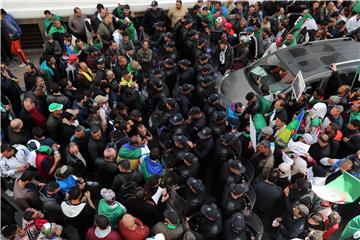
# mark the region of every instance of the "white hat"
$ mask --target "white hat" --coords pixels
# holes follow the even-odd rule
[[[291,176],[291,166],[287,163],[282,163],[278,166],[280,177],[281,178],[289,177],[288,178]]]
[[[306,133],[302,135],[302,137],[306,144],[311,145],[312,143],[312,139],[313,141],[312,136],[312,135],[308,133]]]

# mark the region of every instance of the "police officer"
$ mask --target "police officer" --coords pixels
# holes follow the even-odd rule
[[[152,7],[150,8],[148,8],[144,14],[144,17],[141,25],[147,33],[150,33],[154,31],[153,25],[157,22],[161,21],[165,22],[166,20],[166,15],[163,9],[162,8],[158,8],[158,2],[156,1],[152,1],[150,6]]]
[[[206,126],[206,119],[205,114],[201,111],[199,107],[192,107],[189,112],[189,116],[186,122],[188,125],[188,130],[191,136],[195,137],[195,134],[201,129]]]
[[[246,228],[246,223],[244,217],[242,213],[238,212],[233,215],[229,219],[225,220],[223,232],[223,240],[245,240],[249,239],[246,233],[247,233]]]
[[[171,156],[166,164],[167,166],[172,167],[180,164],[181,160],[180,156],[185,153],[191,152],[191,150],[190,145],[191,147],[193,146],[192,142],[190,142],[186,136],[182,135],[174,135],[173,138],[174,145],[169,151],[170,154],[171,152]]]
[[[191,97],[191,92],[193,91],[194,87],[193,85],[186,83],[175,90],[174,95],[174,96],[178,103],[180,107],[180,111],[183,115],[184,116],[188,116],[189,111],[192,106]]]
[[[148,101],[151,110],[156,108],[156,107],[161,100],[169,96],[170,95],[167,87],[160,78],[156,77],[154,77],[150,79],[149,84],[147,89],[148,95]]]
[[[178,64],[181,72],[178,79],[178,85],[181,86],[186,83],[194,85],[194,82],[196,74],[195,70],[192,66],[191,68],[191,62],[189,61],[190,60],[184,59],[180,61],[179,60]]]
[[[167,58],[163,63],[163,67],[162,67],[164,75],[164,79],[166,84],[168,88],[170,93],[172,93],[175,86],[178,73],[178,69],[175,64],[175,60],[172,58]]]
[[[212,136],[212,130],[208,127],[204,127],[197,133],[198,138],[195,142],[194,149],[193,148],[194,154],[199,158],[203,169],[209,168],[211,165],[209,166],[210,161],[207,161],[212,151],[214,144],[214,140]]]
[[[227,110],[220,104],[220,95],[216,93],[212,93],[206,100],[204,103],[203,110],[206,115],[208,118],[212,117],[213,113],[216,111],[223,111]]]
[[[212,130],[213,131],[213,135],[215,138],[219,138],[222,135],[228,130],[229,126],[229,125],[226,118],[226,113],[223,111],[214,111],[209,121],[209,126]]]
[[[181,161],[179,165],[174,167],[173,170],[174,172],[177,176],[177,181],[176,181],[178,185],[184,184],[187,179],[191,177],[197,177],[200,166],[199,160],[193,153],[189,152],[184,152],[179,155],[179,159],[183,160]]]
[[[249,188],[248,184],[244,183],[233,183],[225,187],[225,190],[223,194],[221,204],[222,202],[222,212],[225,218],[229,217],[236,212],[240,212],[246,208],[249,207],[248,203],[246,200],[246,196],[244,195],[249,189]]]
[[[196,101],[199,102],[200,106],[203,106],[204,103],[207,98],[212,94],[217,92],[215,79],[213,77],[209,76],[205,76],[205,77],[201,79],[200,83],[197,84],[195,89],[196,97]]]
[[[194,214],[190,216],[189,223],[190,228],[195,232],[196,239],[217,240],[222,229],[222,222],[221,213],[217,206],[214,203],[210,205],[206,204],[202,205],[200,212]]]
[[[206,194],[205,190],[206,190],[205,186],[202,181],[201,179],[197,179],[193,177],[191,177],[187,179],[185,188],[184,188],[182,193],[181,194],[183,197],[187,202],[189,206],[188,213],[190,215],[196,212],[200,211],[200,208],[204,202]]]

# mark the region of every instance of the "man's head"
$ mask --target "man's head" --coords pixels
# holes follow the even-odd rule
[[[20,177],[20,181],[26,184],[27,183],[28,183],[34,179],[35,177],[34,172],[30,170],[25,170]]]
[[[104,215],[100,215],[96,214],[94,217],[94,221],[96,226],[101,230],[107,230],[107,228],[108,228],[110,224],[108,219]]]
[[[63,104],[53,103],[51,103],[48,108],[49,111],[51,115],[57,118],[60,118],[62,114]]]
[[[347,127],[350,131],[355,131],[359,129],[360,125],[360,121],[356,119],[351,120],[348,124]]]
[[[35,71],[35,67],[33,63],[28,63],[25,68],[26,73],[33,74]]]
[[[60,186],[57,182],[53,181],[51,182],[49,182],[46,186],[47,194],[52,195],[57,194],[60,190]]]
[[[258,152],[262,153],[267,156],[268,154],[269,156],[270,150],[270,143],[267,141],[265,140],[261,142],[256,146]]]
[[[93,126],[91,129],[91,137],[95,140],[101,140],[102,136],[102,134],[101,129],[97,126]]]
[[[56,29],[60,29],[62,26],[60,20],[56,19],[53,20],[53,25],[54,25]]]
[[[106,148],[103,153],[105,161],[114,161],[116,159],[117,155],[116,150],[113,148]]]
[[[279,171],[278,171],[274,169],[270,171],[267,177],[267,180],[272,183],[276,183],[278,180],[280,176]]]
[[[309,215],[309,211],[308,207],[303,204],[297,204],[293,209],[293,214],[296,219],[307,217]]]
[[[37,77],[35,81],[35,85],[38,87],[46,88],[45,82],[43,78],[39,76],[40,77]]]
[[[68,193],[68,198],[70,201],[73,200],[80,200],[81,196],[82,196],[81,191],[81,190],[78,186],[74,186],[76,187],[71,188],[69,192]]]
[[[176,7],[177,9],[181,9],[182,5],[182,1],[181,0],[177,0],[176,3]]]
[[[15,153],[15,150],[9,143],[5,143],[1,145],[1,155],[6,158],[8,158],[12,157]]]
[[[74,10],[74,15],[77,17],[81,17],[81,11],[79,7],[75,7]]]
[[[320,134],[318,137],[318,144],[322,147],[324,147],[328,145],[329,138],[327,134]]]
[[[35,104],[32,99],[28,97],[29,98],[25,98],[23,102],[24,109],[29,112],[35,107]]]
[[[10,122],[10,126],[13,131],[18,133],[21,132],[21,131],[23,127],[23,121],[20,119],[16,118],[14,119]]]
[[[344,110],[343,106],[339,105],[335,105],[335,107],[334,105],[330,112],[330,115],[335,118],[338,118],[343,111]]]
[[[142,144],[142,140],[140,136],[139,135],[135,135],[131,137],[131,144],[136,147],[140,146]]]

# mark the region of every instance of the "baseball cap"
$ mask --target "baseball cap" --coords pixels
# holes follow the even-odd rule
[[[209,127],[205,127],[201,129],[198,133],[199,134],[197,134],[200,139],[204,139],[203,140],[208,138],[211,137],[212,131]]]
[[[58,178],[59,178],[63,179],[68,177],[72,172],[72,167],[68,165],[63,165],[63,166],[57,169],[55,173],[55,177]]]
[[[199,107],[193,107],[189,110],[189,114],[190,116],[201,113],[201,111]]]
[[[246,29],[245,28],[246,32],[254,32],[254,27],[250,26],[249,25]]]
[[[156,1],[152,1],[150,5],[151,6],[153,7],[158,6],[158,2]]]
[[[186,83],[184,84],[183,85],[179,87],[181,91],[185,92],[192,91],[194,88],[194,86],[190,84]]]
[[[208,101],[211,103],[214,103],[220,99],[220,95],[215,93],[213,93],[208,97]]]
[[[299,204],[296,206],[299,211],[301,216],[304,217],[308,216],[309,214],[309,210],[307,206],[303,204]]]
[[[233,133],[230,132],[226,133],[226,134],[222,136],[222,140],[227,144],[231,144],[233,140],[235,137],[235,135]]]
[[[182,124],[183,119],[182,115],[180,113],[176,113],[175,115],[170,118],[169,122],[173,125],[175,125],[175,126],[180,124],[181,122]]]
[[[189,152],[183,152],[179,154],[179,159],[182,159],[187,161],[188,162],[193,163],[197,158],[193,153]]]
[[[188,178],[186,182],[188,186],[192,188],[196,193],[198,193],[204,190],[205,187],[202,181],[203,180],[192,178],[194,177],[189,177],[191,178]]]
[[[242,213],[238,212],[232,216],[231,223],[231,227],[233,231],[238,232],[242,231],[246,226],[245,219]]]
[[[182,60],[178,62],[180,63],[178,64],[183,65],[188,67],[191,66],[191,62],[189,60],[185,59]]]
[[[53,112],[57,110],[62,110],[63,108],[63,104],[53,103],[51,103],[48,108],[49,112]]]
[[[241,183],[236,183],[238,184],[234,184],[231,189],[231,193],[232,192],[237,195],[241,194],[242,193],[247,192],[249,190],[249,186],[247,184]]]
[[[214,81],[214,78],[210,76],[205,76],[205,77],[201,79],[201,83],[202,82],[206,84],[208,84]]]
[[[174,211],[170,209],[166,209],[164,212],[164,217],[169,220],[171,224],[175,224],[179,223],[180,219],[179,215]]]
[[[217,122],[221,122],[225,120],[226,120],[226,115],[225,111],[215,111],[212,116],[215,121]]]
[[[201,213],[206,217],[211,220],[215,220],[220,217],[220,212],[216,205],[214,204],[208,205],[210,204],[204,204],[201,208]]]
[[[271,127],[267,126],[265,128],[264,126],[261,130],[262,133],[268,135],[272,135],[273,133],[273,129]]]
[[[186,136],[182,135],[177,135],[173,137],[173,141],[176,142],[178,142],[184,144],[187,142],[188,142],[188,138]]]
[[[229,165],[232,169],[233,168],[237,170],[240,170],[240,173],[244,173],[246,170],[246,169],[239,160],[236,160],[232,159],[229,161]]]
[[[174,63],[174,60],[171,58],[167,58],[164,62],[164,64],[171,65],[175,64]]]

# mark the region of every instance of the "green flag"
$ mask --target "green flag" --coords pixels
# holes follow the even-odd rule
[[[323,186],[313,186],[312,189],[314,193],[322,199],[335,203],[340,204],[344,204],[351,203],[357,200],[360,196],[360,180],[343,170],[342,174],[332,181],[327,184]]]
[[[360,0],[357,0],[354,6],[353,7],[353,12],[360,13]]]

